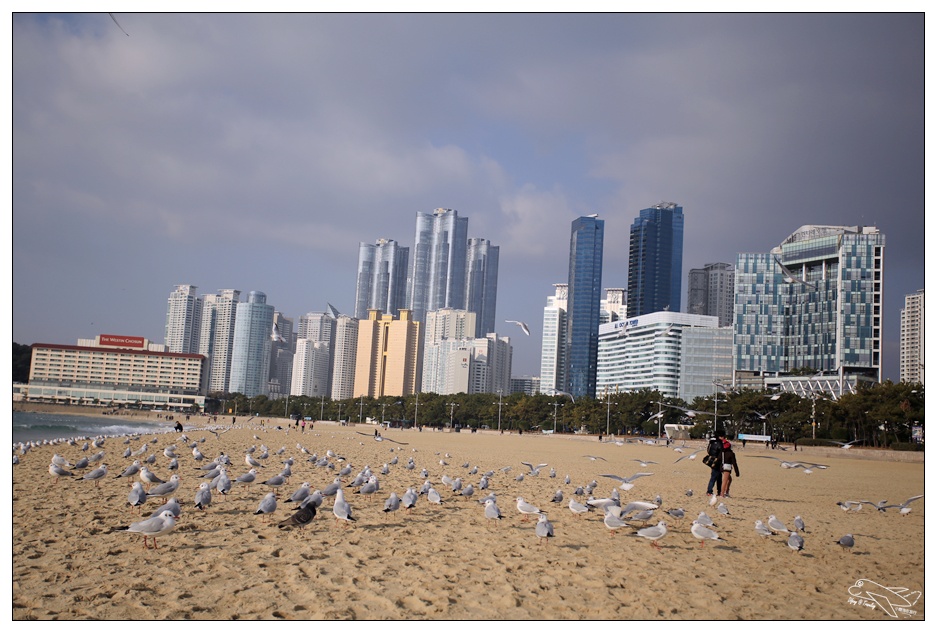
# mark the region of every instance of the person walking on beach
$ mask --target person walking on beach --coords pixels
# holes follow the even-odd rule
[[[721,497],[729,498],[729,492],[732,479],[732,468],[736,476],[740,477],[736,456],[729,441],[723,439],[722,462]]]
[[[710,438],[707,448],[707,454],[703,462],[707,464],[710,468],[710,477],[707,487],[706,495],[711,496],[714,489],[717,489],[717,495],[721,495],[722,491],[723,444],[724,432],[721,430],[716,430],[713,437]]]

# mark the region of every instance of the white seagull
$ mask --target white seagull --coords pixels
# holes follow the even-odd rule
[[[530,335],[530,331],[528,325],[524,322],[513,320],[506,320],[505,322],[517,325],[521,328],[524,333],[528,336]]]

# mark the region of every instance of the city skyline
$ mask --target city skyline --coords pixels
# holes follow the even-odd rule
[[[906,296],[924,287],[924,14],[603,14],[411,15],[117,14],[126,36],[106,14],[16,14],[12,17],[13,342],[66,344],[104,332],[164,339],[167,292],[182,282],[213,292],[220,288],[262,289],[276,310],[293,318],[330,304],[353,314],[358,245],[382,236],[412,247],[412,215],[445,206],[471,218],[472,232],[499,246],[496,333],[512,336],[514,375],[539,374],[543,299],[567,276],[567,226],[576,217],[598,212],[605,221],[604,287],[626,287],[628,226],[635,213],[661,200],[675,200],[686,209],[682,278],[708,262],[734,262],[741,252],[765,252],[802,225],[876,226],[886,237],[882,349],[884,378],[898,380],[900,310]],[[527,322],[532,336],[518,336],[506,319]]]

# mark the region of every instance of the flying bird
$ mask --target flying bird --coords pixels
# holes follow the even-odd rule
[[[817,289],[816,285],[807,282],[795,276],[792,271],[781,263],[779,259],[775,255],[774,259],[780,269],[784,279],[784,282],[789,283],[798,283],[815,290]]]
[[[129,32],[128,34],[117,21],[113,14],[114,13],[108,13],[108,14],[121,31],[126,35],[129,36]],[[155,539],[154,537],[154,541],[155,543]]]
[[[514,320],[506,320],[505,322],[518,325],[527,336],[529,336],[530,332],[529,328],[527,324],[523,322]]]

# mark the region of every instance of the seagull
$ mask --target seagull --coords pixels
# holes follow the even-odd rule
[[[517,509],[524,517],[524,521],[526,521],[526,516],[533,514],[540,514],[541,512],[539,509],[526,501],[525,501],[523,497],[517,497]]]
[[[373,438],[376,442],[380,442],[387,441],[401,445],[409,445],[408,443],[396,441],[392,439],[387,438],[380,435],[371,435],[367,433],[358,432],[357,434],[367,436]]]
[[[270,515],[275,511],[277,504],[275,492],[269,492],[260,502],[257,509],[254,513],[256,515],[262,514],[266,515]]]
[[[157,508],[149,517],[152,518],[159,516],[164,511],[170,511],[175,518],[178,518],[181,514],[181,506],[175,497],[172,497],[163,505]]]
[[[833,440],[826,440],[827,442],[836,444],[841,446],[842,449],[847,450],[851,448],[855,444],[864,442],[864,439],[858,439],[846,443]]]
[[[599,456],[587,455],[583,455],[584,457],[590,459],[591,461],[600,460],[605,461],[608,460],[604,458]]]
[[[180,476],[175,474],[170,477],[169,482],[164,482],[152,488],[147,492],[148,496],[157,497],[164,497],[171,496],[178,488],[180,484]]]
[[[147,498],[147,494],[143,488],[142,483],[138,481],[135,481],[128,495],[128,504],[132,507],[141,507],[145,502]]]
[[[55,477],[56,483],[60,477],[72,477],[75,475],[69,471],[64,469],[58,465],[54,463],[50,463],[49,468],[49,473]]]
[[[139,460],[135,460],[132,464],[125,469],[123,473],[116,475],[115,478],[130,477],[136,474],[140,471],[140,466],[141,464]]]
[[[203,510],[210,506],[212,499],[210,488],[210,484],[206,482],[202,482],[199,486],[199,488],[195,495],[194,506],[200,510]]]
[[[620,489],[627,491],[634,487],[634,482],[639,478],[653,475],[653,472],[638,472],[633,475],[626,478],[610,474],[601,474],[602,477],[611,478],[620,482],[621,482]]]
[[[772,536],[773,532],[760,520],[756,520],[754,528],[757,534],[763,536]]]
[[[847,512],[852,511],[859,511],[862,507],[861,501],[840,501],[835,504],[841,507],[843,511]]]
[[[299,488],[287,499],[283,502],[300,502],[309,496],[310,492],[311,486],[309,482],[303,482]]]
[[[638,462],[640,463],[642,467],[646,467],[650,464],[658,464],[657,462],[651,461],[646,461],[639,459],[632,459],[633,461]]]
[[[99,480],[106,476],[107,470],[107,464],[103,464],[96,469],[89,472],[83,476],[81,480],[95,480],[95,487],[99,486]]]
[[[498,506],[496,505],[496,501],[492,499],[487,499],[484,504],[485,506],[484,510],[484,514],[486,519],[495,520],[501,520],[503,517]]]
[[[884,507],[880,507],[879,511],[884,511],[888,508],[900,508],[900,514],[905,516],[909,514],[911,509],[908,504],[914,501],[923,497],[923,495],[918,495],[910,498],[902,503],[898,505],[888,505]]]
[[[350,505],[344,498],[343,489],[337,489],[335,494],[336,496],[333,507],[333,514],[336,516],[336,525],[339,520],[344,521],[346,526],[351,521],[356,521],[352,516],[352,509]]]
[[[172,511],[167,509],[162,511],[159,515],[139,522],[133,523],[127,527],[118,527],[114,530],[124,530],[129,532],[142,534],[144,538],[144,547],[148,549],[147,538],[152,537],[154,545],[153,549],[158,549],[156,537],[166,534],[172,531],[176,527],[175,517]]]
[[[391,492],[390,496],[385,500],[383,512],[388,513],[395,511],[399,508],[401,503],[400,499],[395,492]]]
[[[785,283],[798,283],[815,290],[817,289],[816,285],[807,282],[795,276],[792,271],[781,263],[779,259],[775,256],[774,259],[780,269]]]
[[[248,472],[237,477],[234,482],[237,483],[241,483],[245,485],[245,487],[249,488],[249,484],[253,483],[256,479],[256,470],[251,468]]]
[[[770,515],[768,518],[767,525],[769,529],[775,533],[780,533],[782,532],[789,533],[789,531],[781,521],[777,519],[775,515]]]
[[[589,512],[589,507],[581,503],[577,502],[573,499],[570,499],[569,508],[573,513],[578,514],[583,514]]]
[[[684,509],[680,508],[672,508],[667,510],[666,509],[666,513],[672,517],[677,520],[682,519],[685,515]]]
[[[673,463],[677,463],[684,459],[695,460],[697,454],[703,450],[699,449],[687,455],[682,456],[675,461]]]
[[[691,532],[694,537],[700,540],[700,548],[704,548],[704,541],[707,540],[724,541],[715,531],[701,524],[697,521],[693,521],[691,528]]]
[[[610,535],[614,535],[615,531],[620,528],[628,526],[626,522],[609,511],[605,511],[603,522],[610,531]]]
[[[667,528],[665,522],[661,520],[656,526],[646,527],[638,530],[635,534],[649,540],[652,547],[661,550],[657,542],[667,534]]]
[[[561,489],[557,489],[552,499],[551,498],[551,502],[557,503],[561,503],[563,500],[563,494]]]
[[[528,325],[524,322],[513,320],[506,320],[505,322],[513,324],[518,325],[524,333],[528,336],[530,335],[530,331]]]
[[[854,538],[852,534],[845,534],[835,542],[842,547],[843,550],[848,550],[851,554],[851,550],[854,546],[855,542]]]
[[[724,515],[729,515],[729,510],[727,506],[722,502],[721,501],[716,508],[716,510],[720,513]]]
[[[530,471],[530,476],[537,476],[541,468],[545,467],[549,464],[545,463],[539,464],[535,466],[533,464],[526,462],[522,462],[520,463],[529,467]]]
[[[788,547],[793,551],[796,552],[802,551],[804,544],[804,539],[796,531],[792,531],[790,535],[787,542]]]
[[[546,514],[542,513],[539,516],[535,529],[536,535],[543,541],[548,542],[548,538],[554,537],[554,529],[552,523],[548,521]]]
[[[797,515],[794,519],[793,524],[794,522],[794,528],[799,532],[806,532],[805,524],[801,516]]]

